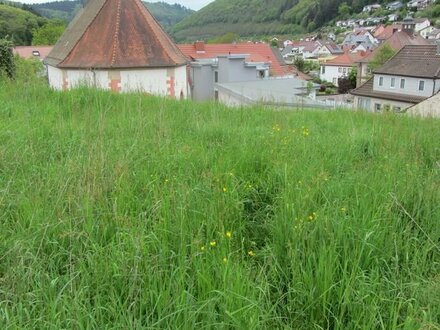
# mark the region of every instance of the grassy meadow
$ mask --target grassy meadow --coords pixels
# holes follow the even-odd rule
[[[274,111],[262,108],[231,109],[212,103],[180,102],[141,95],[120,95],[83,89],[62,93],[49,90],[43,82],[18,81],[14,83],[0,82],[0,329],[440,329],[440,121],[342,111]]]

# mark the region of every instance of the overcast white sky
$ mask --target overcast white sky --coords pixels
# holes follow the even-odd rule
[[[178,3],[187,7],[195,10],[199,10],[201,8],[214,1],[215,0],[160,0],[171,4]],[[29,4],[42,3],[56,1],[54,0],[22,0],[16,2],[20,2]],[[145,1],[154,2],[159,2],[161,1],[155,0],[147,0]]]

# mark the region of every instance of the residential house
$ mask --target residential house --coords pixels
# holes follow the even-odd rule
[[[436,0],[411,0],[407,3],[407,7],[412,10],[420,10],[424,9],[429,5],[435,1]]]
[[[421,35],[424,39],[428,39],[429,34],[435,30],[435,27],[431,26],[428,26],[419,31],[420,37]]]
[[[370,78],[371,73],[368,67],[370,63],[381,50],[384,47],[389,46],[397,52],[402,48],[407,45],[430,45],[430,42],[418,35],[414,34],[409,31],[397,31],[377,48],[373,52],[362,58],[357,61],[357,86],[359,86]]]
[[[249,42],[245,43],[217,44],[206,44],[202,41],[198,41],[192,44],[179,44],[177,45],[180,50],[190,61],[215,59],[220,55],[238,55],[247,54],[246,62],[268,63],[270,67],[270,75],[275,76],[285,76],[285,71],[282,67],[283,63],[280,62],[274,52],[274,49],[267,44],[263,43],[253,43]]]
[[[392,2],[386,5],[386,8],[390,11],[394,11],[398,10],[403,7],[403,5],[401,1],[396,1]]]
[[[187,72],[187,59],[157,22],[146,7],[138,0],[90,0],[78,13],[46,58],[49,84],[53,88],[59,90],[65,90],[85,85],[116,92],[131,92],[135,91],[149,93],[163,96],[187,98],[189,90]]]
[[[362,50],[367,51],[365,50],[370,50],[376,47],[377,43],[376,39],[373,37],[369,31],[366,31],[362,33],[353,33],[347,34],[343,42],[342,41],[342,46],[344,49],[348,49],[352,51]]]
[[[436,29],[433,29],[429,34],[428,32],[427,39],[430,40],[440,40],[440,29],[434,28]]]
[[[321,45],[318,51],[318,58],[321,59],[326,59],[333,58],[340,55],[344,53],[344,52],[338,45],[333,42],[321,42],[320,41]]]
[[[397,32],[401,31],[404,27],[400,24],[394,24],[387,26],[381,25],[376,28],[373,34],[373,35],[379,43],[382,43],[388,39]]]
[[[439,48],[435,45],[427,45],[423,46],[407,45],[401,49],[398,53],[378,69],[373,72],[373,77],[350,93],[355,96],[355,103],[359,108],[376,112],[390,110],[397,112],[402,112],[407,108],[424,100],[436,94],[440,91],[440,53]]]
[[[429,27],[431,24],[430,20],[427,18],[415,18],[414,20],[415,26],[414,30],[416,31],[414,32],[419,32],[427,27]]]
[[[286,62],[292,63],[296,57],[301,57],[304,59],[317,59],[319,56],[319,52],[321,48],[322,44],[317,41],[295,41],[290,45],[286,46],[281,52],[282,55]]]
[[[320,64],[320,78],[321,80],[333,83],[336,86],[338,86],[338,78],[348,77],[351,70],[355,67],[358,60],[367,55],[367,53],[363,52],[355,53],[347,52],[333,59]]]
[[[336,24],[337,27],[345,27],[347,25],[346,21],[337,21]]]
[[[333,41],[333,43],[336,39],[336,37],[335,33],[331,32],[330,31],[327,35],[327,37],[328,39]]]
[[[373,5],[368,5],[363,7],[363,12],[366,13],[370,13],[374,11],[382,8],[380,4],[371,4]]]
[[[388,21],[391,22],[396,22],[398,20],[399,16],[398,14],[391,14],[386,17],[388,17]]]

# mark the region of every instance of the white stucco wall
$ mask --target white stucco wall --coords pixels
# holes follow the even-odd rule
[[[59,90],[63,90],[65,85],[64,79],[66,79],[68,89],[75,88],[81,86],[89,86],[101,89],[110,90],[110,86],[111,76],[116,76],[120,78],[120,92],[143,92],[161,96],[168,96],[170,93],[169,89],[170,85],[170,78],[174,76],[174,89],[175,97],[179,99],[181,91],[185,99],[187,96],[187,73],[186,66],[171,68],[120,70],[109,71],[105,70],[63,70],[48,65],[48,71],[49,83],[52,88]]]
[[[440,118],[440,93],[408,109],[407,112],[409,115],[418,116],[426,118]]]
[[[410,95],[420,96],[424,97],[428,97],[432,96],[435,91],[434,86],[434,80],[425,78],[417,78],[402,76],[395,76],[379,74],[374,74],[374,81],[373,90],[377,91]],[[423,80],[425,82],[423,91],[419,91],[419,82]],[[400,83],[401,79],[405,79],[405,85],[403,89],[400,88]],[[391,79],[395,77],[395,86],[393,89],[391,86]],[[379,86],[380,77],[383,77],[383,85]]]
[[[248,101],[236,95],[225,90],[220,89],[219,91],[218,89],[218,101],[221,103],[226,105],[230,107],[237,107],[249,105]]]
[[[389,111],[394,111],[395,106],[396,107],[400,108],[400,112],[401,112],[409,107],[413,106],[415,104],[410,103],[395,101],[375,98],[358,96],[355,96],[354,103],[355,107],[364,110],[371,112],[383,112],[385,105],[389,106]],[[376,111],[376,104],[380,105],[381,109],[380,111]]]
[[[137,91],[150,93],[155,95],[166,96],[168,95],[168,87],[167,80],[173,75],[175,80],[174,84],[175,94],[177,98],[182,91],[185,99],[187,95],[187,90],[186,86],[187,82],[186,74],[187,76],[186,66],[176,68],[152,69],[127,70],[121,71],[121,84],[122,92]]]
[[[47,66],[49,85],[53,88],[57,90],[62,90],[63,86],[63,74],[62,70],[59,69],[51,66]]]
[[[347,66],[333,66],[322,64],[320,70],[320,79],[325,81],[330,82],[338,86],[337,82],[338,78],[347,77],[352,68],[353,67]],[[325,71],[323,74],[323,67],[325,67]],[[340,67],[342,72],[338,72]],[[344,70],[345,68],[345,72],[344,74]]]

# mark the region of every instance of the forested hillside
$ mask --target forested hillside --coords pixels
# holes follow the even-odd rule
[[[28,10],[24,10],[28,7],[17,6],[13,6],[2,2],[0,2],[0,38],[7,38],[17,45],[28,45],[32,43],[33,31],[41,27],[48,22],[48,19],[37,15]]]
[[[368,0],[216,0],[175,26],[172,30],[173,35],[179,40],[188,39],[195,39],[199,37],[213,37],[229,32],[233,32],[243,35],[251,35],[281,33],[290,33],[312,31],[330,21],[338,16],[339,7],[344,3],[355,13],[362,11],[363,6],[373,3],[382,3],[386,1]]]
[[[163,2],[154,3],[144,2],[144,3],[159,22],[166,28],[174,25],[193,13],[194,11],[178,4],[171,5]],[[75,16],[77,12],[82,6],[83,0],[76,0],[74,1],[58,1],[32,5],[35,10],[42,15],[51,18],[57,18],[68,22]]]

